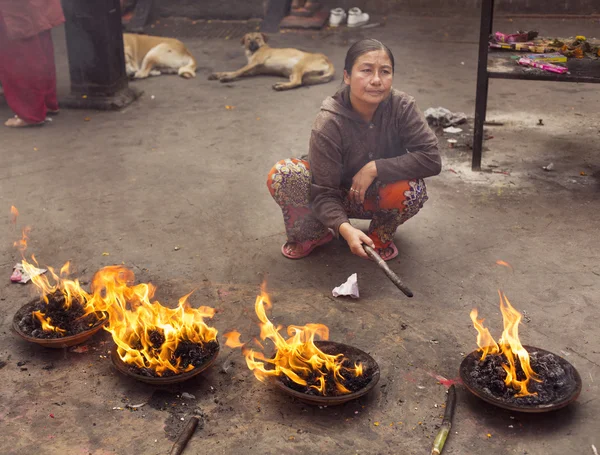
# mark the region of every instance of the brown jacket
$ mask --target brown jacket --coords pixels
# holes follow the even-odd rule
[[[60,0],[0,0],[0,20],[4,22],[9,40],[15,40],[29,38],[61,24],[65,21],[61,5]]]
[[[441,170],[441,159],[438,149],[438,141],[417,107],[414,98],[393,88],[389,97],[379,105],[370,124],[366,122],[352,109],[349,99],[349,88],[347,87],[324,101],[313,126],[309,148],[309,159],[312,177],[311,192],[312,211],[319,220],[337,234],[339,226],[349,220],[341,202],[346,190],[350,188],[354,175],[368,162],[375,160],[379,181],[384,183],[428,177],[439,174]]]

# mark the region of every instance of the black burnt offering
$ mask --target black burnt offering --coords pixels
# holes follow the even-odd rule
[[[47,339],[54,338],[62,338],[66,336],[75,335],[86,331],[104,319],[100,313],[92,313],[84,316],[85,311],[81,301],[77,297],[73,298],[70,308],[65,308],[65,298],[62,292],[58,291],[47,296],[49,302],[47,303],[40,299],[34,300],[20,309],[16,318],[18,326],[23,333],[31,337]],[[32,313],[36,312],[55,329],[43,329],[41,320]]]
[[[563,358],[545,350],[528,346],[523,346],[529,354],[531,368],[536,373],[538,381],[530,380],[527,386],[527,391],[532,395],[518,396],[518,392],[504,383],[507,375],[502,365],[507,363],[506,357],[502,354],[489,354],[481,361],[481,350],[474,351],[463,360],[460,369],[460,375],[465,385],[470,391],[483,400],[500,407],[516,411],[527,412],[542,412],[562,408],[577,399],[582,387],[581,379],[576,369]],[[517,379],[524,380],[525,376],[518,360],[516,363]]]
[[[212,340],[201,344],[184,341],[180,342],[169,361],[174,368],[176,365],[181,372],[176,372],[170,369],[167,369],[159,374],[153,368],[142,367],[124,362],[119,355],[116,348],[112,350],[111,358],[114,366],[122,373],[143,382],[154,384],[171,384],[185,381],[201,373],[213,364],[218,355],[220,347],[216,340]],[[164,337],[159,331],[154,331],[148,334],[154,345],[158,350],[164,342]],[[143,346],[134,346],[134,349],[139,349]],[[190,365],[194,368],[186,372]]]
[[[328,372],[325,378],[325,387],[324,392],[317,390],[319,383],[317,374],[310,374],[302,378],[308,383],[304,385],[295,382],[285,375],[273,377],[273,381],[277,387],[288,394],[308,403],[324,405],[332,405],[341,404],[355,399],[368,393],[378,382],[380,375],[379,366],[371,356],[360,349],[347,345],[330,341],[319,340],[314,342],[315,346],[324,353],[330,355],[343,354],[342,367],[342,375],[344,379],[340,382],[350,393],[340,392],[336,387],[332,372]],[[362,364],[362,374],[357,376],[352,372],[356,364]]]
[[[13,329],[24,339],[49,347],[63,347],[78,344],[84,341],[102,328],[107,321],[106,314],[99,312],[85,314],[84,305],[77,297],[73,297],[71,305],[67,308],[65,304],[65,295],[60,291],[56,291],[46,296],[48,303],[41,299],[35,299],[19,309],[13,319]],[[44,327],[42,321],[48,325]]]

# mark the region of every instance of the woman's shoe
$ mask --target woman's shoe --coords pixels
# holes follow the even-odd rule
[[[339,8],[335,8],[330,11],[329,24],[330,27],[337,27],[341,25],[346,19],[347,15],[343,9],[338,7]]]
[[[369,14],[362,12],[358,7],[352,7],[348,12],[348,27],[355,27],[360,26],[366,24],[369,20]]]
[[[313,241],[309,240],[304,242],[287,242],[282,246],[281,251],[284,256],[291,259],[299,259],[303,258],[307,256],[317,247],[328,243],[333,240],[333,236],[331,232],[330,232],[319,240]],[[286,251],[286,247],[291,243],[295,243],[296,245],[300,245],[300,249],[297,248],[290,252]]]

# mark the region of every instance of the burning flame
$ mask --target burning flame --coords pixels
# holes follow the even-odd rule
[[[518,326],[521,320],[522,316],[517,310],[513,308],[508,299],[500,290],[499,292],[500,300],[500,308],[503,316],[504,328],[502,335],[498,343],[495,342],[488,329],[483,326],[484,319],[477,319],[478,313],[477,309],[473,309],[470,314],[471,319],[478,333],[477,342],[479,349],[482,354],[480,360],[484,360],[489,355],[498,355],[503,354],[508,363],[501,365],[506,373],[505,384],[513,389],[517,392],[515,397],[522,397],[530,395],[536,395],[536,393],[530,393],[527,388],[530,380],[541,381],[531,367],[530,362],[529,354],[521,344],[518,333]],[[517,363],[519,364],[525,376],[524,381],[517,378]]]
[[[353,368],[347,368],[342,365],[344,358],[342,354],[330,355],[323,352],[314,344],[315,336],[327,341],[329,334],[329,329],[323,324],[308,324],[304,326],[288,326],[287,331],[289,338],[285,339],[280,333],[281,326],[275,327],[266,315],[266,310],[272,307],[270,299],[263,286],[260,293],[255,302],[255,310],[260,322],[261,331],[260,336],[261,340],[270,339],[277,349],[274,358],[267,358],[264,353],[249,348],[240,342],[240,334],[234,331],[223,335],[227,338],[226,345],[230,347],[241,347],[248,366],[254,373],[257,379],[264,382],[269,377],[284,375],[297,384],[307,386],[309,380],[316,383],[308,386],[318,391],[322,395],[326,395],[326,379],[329,375],[333,380],[338,393],[346,394],[351,392],[342,383],[345,379],[343,374],[351,374],[355,376],[361,376],[363,372],[362,364],[355,364]],[[264,351],[263,345],[257,340],[253,341]]]
[[[27,248],[27,243],[29,239],[29,236],[31,229],[28,225],[22,228],[22,236],[20,240],[14,242],[13,245],[15,247],[19,250],[22,256],[24,257],[24,253]],[[15,206],[11,206],[11,223],[16,226],[17,219],[20,214]]]
[[[42,300],[48,305],[50,302],[51,295],[53,300],[57,301],[57,295],[63,299],[62,306],[67,310],[72,306],[74,302],[78,302],[83,308],[82,318],[97,311],[93,304],[92,296],[81,287],[79,280],[74,280],[68,279],[70,263],[66,262],[61,268],[57,275],[52,267],[47,267],[54,284],[51,284],[49,279],[46,275],[40,274],[36,274],[36,267],[25,259],[23,259],[22,264],[24,271],[30,275],[32,281]],[[51,318],[47,317],[43,311],[34,311],[31,315],[40,321],[42,330],[56,332],[63,336],[66,334],[66,330],[52,324]],[[32,260],[37,267],[38,264],[34,256],[32,254]]]
[[[72,305],[74,301],[78,301],[84,308],[86,315],[95,311],[91,305],[86,310],[86,304],[90,301],[92,296],[83,289],[77,279],[71,280],[67,278],[70,272],[70,262],[65,263],[61,268],[59,274],[56,274],[53,268],[48,266],[48,270],[55,284],[51,284],[47,276],[43,274],[36,274],[36,267],[23,258],[22,263],[23,269],[31,276],[31,280],[46,304],[49,304],[49,296],[55,293],[61,293],[64,297],[64,305],[65,309],[69,309]],[[32,259],[37,266],[38,264],[33,254]]]
[[[29,234],[31,230],[30,226],[25,226],[22,230],[22,238],[19,240],[14,242],[14,245],[21,253],[23,256],[27,246],[27,242],[29,238]]]
[[[12,224],[16,225],[17,219],[19,215],[18,209],[14,206],[11,206],[11,210],[10,208],[11,214],[11,224]]]
[[[65,263],[57,275],[52,267],[47,267],[54,284],[51,284],[48,277],[37,270],[38,263],[34,255],[30,256],[33,263],[28,262],[24,257],[24,253],[27,248],[27,243],[29,239],[30,227],[27,226],[22,229],[22,238],[13,244],[21,253],[22,259],[21,264],[24,272],[30,276],[32,281],[42,300],[48,305],[50,302],[50,295],[55,301],[58,293],[64,300],[62,304],[67,311],[76,300],[83,308],[84,312],[82,318],[96,311],[91,302],[92,296],[83,289],[78,280],[72,280],[68,279],[70,263]],[[41,324],[42,330],[47,331],[52,331],[64,336],[67,332],[63,328],[52,325],[51,319],[45,315],[44,311],[35,311],[31,313]],[[19,214],[18,210],[15,206],[11,206],[11,223],[16,224]]]
[[[497,259],[496,264],[499,265],[509,268],[513,273],[514,271],[514,269],[511,264],[508,263],[502,260],[498,260]]]
[[[120,266],[108,266],[97,272],[93,279],[92,288],[94,295],[94,308],[108,312],[109,324],[105,329],[111,333],[114,341],[117,345],[117,351],[122,361],[140,368],[152,369],[160,376],[169,371],[178,374],[195,369],[191,363],[184,367],[181,363],[181,359],[176,352],[181,343],[187,342],[200,345],[216,340],[217,330],[206,325],[203,318],[212,318],[215,313],[214,309],[207,307],[192,308],[187,301],[191,293],[181,298],[176,309],[166,308],[157,301],[151,302],[156,288],[151,284],[144,283],[132,286],[134,275],[132,271]]]
[[[217,330],[204,324],[204,318],[213,318],[215,310],[208,307],[192,308],[187,301],[191,293],[181,298],[177,308],[171,309],[163,306],[157,301],[151,302],[156,288],[151,284],[140,284],[133,286],[134,275],[131,270],[118,266],[109,266],[100,270],[94,275],[91,294],[85,291],[77,279],[73,280],[68,279],[70,263],[66,263],[57,274],[52,267],[47,267],[51,278],[38,272],[36,258],[31,255],[34,265],[23,258],[29,236],[30,228],[26,227],[22,232],[22,238],[13,244],[21,251],[23,271],[28,274],[46,305],[59,303],[68,311],[76,301],[83,307],[84,313],[81,317],[100,311],[108,314],[109,326],[105,327],[111,334],[117,346],[117,352],[124,362],[143,368],[153,369],[159,377],[169,370],[177,374],[195,369],[193,364],[182,365],[182,357],[175,354],[181,343],[202,344],[216,340]],[[55,332],[65,336],[66,330],[52,324],[52,319],[45,314],[44,310],[32,312],[32,316],[40,322],[42,330]],[[15,225],[19,213],[15,206],[11,206],[11,220]]]
[[[51,332],[53,331],[63,335],[67,332],[62,328],[51,325],[51,318],[47,317],[40,311],[33,311],[32,314],[36,319],[38,319],[42,326],[42,330]]]

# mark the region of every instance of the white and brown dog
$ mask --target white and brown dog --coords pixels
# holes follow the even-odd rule
[[[289,82],[280,82],[273,85],[273,89],[278,90],[292,89],[304,85],[326,83],[333,79],[334,73],[334,67],[330,60],[323,54],[317,53],[309,53],[291,48],[273,48],[266,44],[269,38],[263,33],[256,32],[246,34],[240,42],[244,47],[246,56],[249,63],[236,71],[228,72],[218,72],[210,75],[208,79],[229,82],[243,76],[251,76],[261,74],[268,74],[289,77]]]
[[[128,76],[138,79],[165,74],[177,74],[185,78],[194,78],[197,64],[193,56],[182,42],[176,39],[163,37],[126,33],[123,34],[126,71]]]

